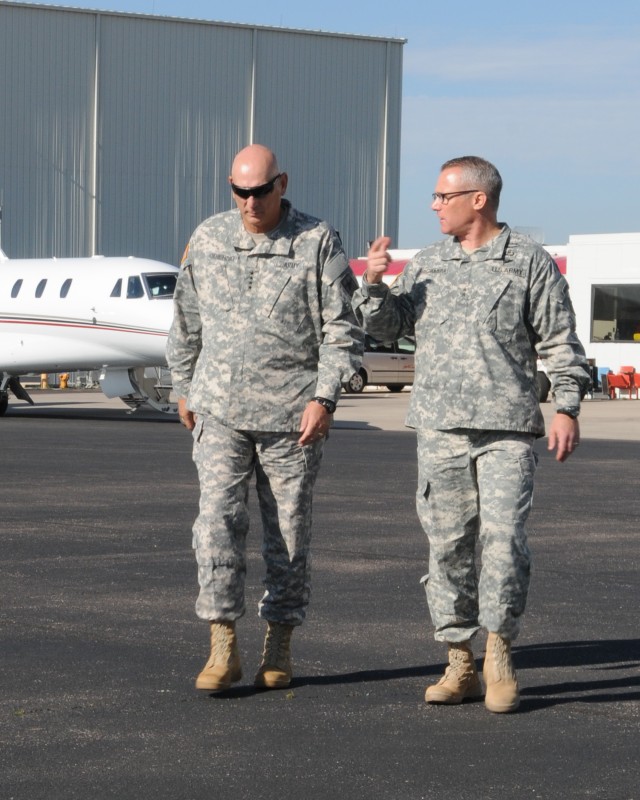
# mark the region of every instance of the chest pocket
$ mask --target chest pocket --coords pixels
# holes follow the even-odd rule
[[[279,314],[286,310],[287,293],[285,293],[287,286],[291,283],[292,279],[291,273],[286,273],[268,278],[269,284],[263,288],[262,293],[263,297],[261,305],[262,312],[265,316],[277,318]]]
[[[509,278],[502,276],[486,284],[484,296],[479,315],[481,323],[499,342],[506,343],[511,342],[523,320],[523,297],[518,285]]]
[[[439,285],[429,278],[415,284],[412,295],[415,317],[415,329],[428,334],[433,333],[437,334],[443,327],[450,317],[450,304],[452,299],[450,290],[446,287]]]
[[[260,292],[259,313],[277,324],[285,326],[293,331],[297,331],[309,314],[309,305],[307,297],[307,289],[302,268],[294,268],[286,270],[265,270],[260,282]]]

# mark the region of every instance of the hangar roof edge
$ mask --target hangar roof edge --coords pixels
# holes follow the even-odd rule
[[[407,44],[407,38],[375,36],[373,35],[308,29],[290,28],[283,26],[273,26],[249,23],[229,22],[224,21],[151,14],[140,12],[125,12],[60,5],[45,5],[40,3],[22,2],[10,2],[3,0],[0,7],[10,7],[14,8],[89,14],[170,22],[186,24],[212,25],[226,27],[266,30],[270,31],[343,38],[402,44]]]

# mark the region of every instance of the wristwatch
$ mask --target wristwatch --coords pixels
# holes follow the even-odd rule
[[[557,413],[563,414],[572,418],[572,419],[576,419],[579,415],[580,411],[580,408],[576,406],[572,407],[565,407],[556,409]]]
[[[336,409],[336,403],[332,401],[325,398],[315,396],[317,397],[312,398],[313,401],[318,403],[324,407],[328,412],[329,414],[333,414]]]

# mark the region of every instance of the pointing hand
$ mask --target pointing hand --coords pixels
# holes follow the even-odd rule
[[[366,281],[371,284],[380,283],[383,275],[387,270],[391,259],[387,250],[391,244],[391,239],[386,236],[378,237],[371,245],[367,257],[368,264],[366,274]]]

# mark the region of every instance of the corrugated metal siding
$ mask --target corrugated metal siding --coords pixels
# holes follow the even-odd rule
[[[385,101],[386,43],[355,40],[347,45],[341,37],[311,37],[303,34],[260,32],[258,36],[256,99],[256,140],[272,143],[291,179],[290,195],[296,205],[331,222],[338,228],[352,255],[362,254],[368,240],[376,235],[378,227],[379,180],[384,170],[383,140],[381,136],[385,119]]]
[[[297,207],[331,221],[340,232],[349,255],[361,255],[368,240],[384,231],[397,240],[402,42],[244,26],[188,22],[103,13],[1,6],[0,41],[16,42],[10,58],[2,47],[3,74],[8,77],[0,88],[1,117],[0,190],[5,209],[4,247],[11,256],[78,255],[91,253],[94,50],[97,30],[98,80],[96,251],[107,255],[134,254],[176,263],[193,228],[208,215],[233,206],[226,178],[234,153],[252,139],[272,146],[290,177],[289,196]],[[33,148],[23,141],[23,131],[35,126],[54,133],[40,141],[41,162],[33,168]],[[26,239],[25,228],[37,228],[37,238]],[[54,86],[39,89],[44,75]],[[23,181],[15,177],[18,162]],[[37,47],[38,58],[27,51]]]
[[[3,207],[3,246],[13,256],[85,255],[90,249],[90,230],[89,219],[91,200],[89,193],[91,124],[91,115],[87,113],[92,104],[95,41],[93,17],[82,14],[55,12],[36,12],[32,9],[0,6],[0,201]]]
[[[239,29],[113,17],[102,17],[100,72],[100,175],[99,194],[101,206],[99,241],[103,252],[121,251],[133,242],[139,255],[178,260],[195,224],[217,210],[230,207],[230,191],[226,181],[232,156],[247,139],[248,127],[246,64],[251,62],[251,33]]]
[[[400,145],[402,102],[402,67],[403,49],[401,44],[388,42],[387,47],[388,68],[387,77],[387,109],[385,163],[386,172],[383,180],[385,187],[385,203],[383,211],[384,217],[380,221],[376,236],[393,229],[392,240],[397,245],[399,233],[400,175]]]

